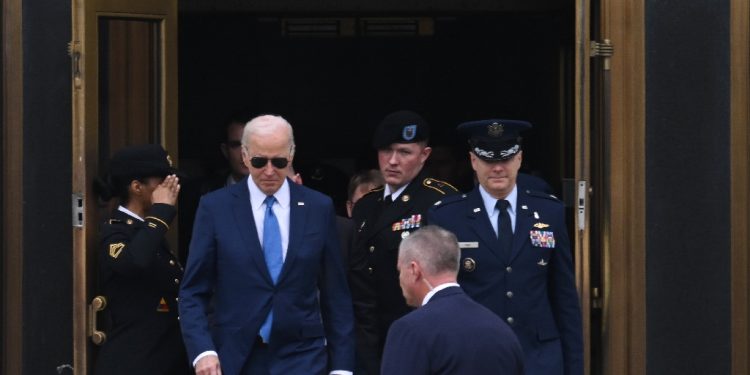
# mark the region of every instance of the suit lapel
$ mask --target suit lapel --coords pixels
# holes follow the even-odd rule
[[[247,245],[251,257],[259,272],[267,282],[272,283],[264,257],[262,247],[259,241],[252,211],[247,183],[247,178],[229,187],[234,196],[234,201],[232,207],[236,222],[238,226],[238,231],[242,238],[243,243]]]
[[[512,246],[512,252],[509,261],[510,263],[519,254],[524,244],[527,240],[529,235],[529,230],[533,222],[532,211],[528,206],[528,202],[525,193],[519,189],[516,210],[516,222]]]
[[[489,216],[487,212],[485,212],[485,206],[478,188],[476,188],[468,194],[468,203],[469,212],[467,212],[469,222],[469,226],[482,241],[483,243],[487,244],[486,248],[490,250],[497,258],[504,262],[506,262],[503,255],[497,245],[498,240],[496,235],[489,220]]]
[[[282,282],[285,275],[289,273],[297,254],[303,240],[304,232],[306,225],[308,209],[306,208],[304,199],[305,197],[304,191],[292,181],[288,180],[290,195],[290,215],[289,232],[287,253],[278,279],[277,284]]]

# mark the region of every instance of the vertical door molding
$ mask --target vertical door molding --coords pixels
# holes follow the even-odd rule
[[[605,214],[605,251],[604,260],[607,271],[606,278],[605,305],[604,374],[646,374],[646,302],[645,189],[645,15],[644,0],[603,0],[602,8],[608,13],[602,16],[608,21],[609,38],[615,48],[611,61],[611,84],[610,133],[607,140],[610,148],[608,159],[610,167],[608,200],[610,209]]]
[[[732,374],[748,374],[750,370],[750,289],[750,253],[750,202],[748,190],[750,186],[750,131],[748,127],[750,119],[750,6],[746,0],[731,0],[730,9],[730,51],[731,87],[730,120],[730,157],[731,185],[730,189],[731,255],[731,315]]]
[[[3,119],[2,136],[2,161],[3,165],[2,188],[2,299],[2,356],[0,372],[7,374],[22,374],[23,344],[23,305],[22,300],[23,236],[23,78],[22,27],[22,0],[2,0],[2,44],[3,48],[2,65],[2,115]]]

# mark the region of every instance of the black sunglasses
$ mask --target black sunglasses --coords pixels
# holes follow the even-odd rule
[[[276,158],[258,157],[252,157],[250,160],[251,166],[257,169],[263,168],[269,163],[269,159],[274,168],[281,169],[286,168],[289,162],[286,158],[280,157]]]

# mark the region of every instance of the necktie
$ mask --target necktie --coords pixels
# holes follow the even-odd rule
[[[498,208],[499,212],[497,223],[498,233],[498,238],[501,250],[507,259],[511,251],[513,233],[512,232],[510,217],[507,210],[510,203],[506,200],[498,200],[496,203],[496,208]]]
[[[264,221],[263,236],[263,250],[266,263],[272,280],[276,284],[279,274],[283,264],[281,240],[279,225],[278,221],[272,209],[276,199],[272,196],[268,196],[265,200],[266,209]],[[260,330],[260,335],[267,344],[270,338],[270,333],[273,320],[273,311],[271,310]]]
[[[392,194],[391,196],[390,194],[386,196],[383,201],[385,205],[388,205],[393,202],[392,199]]]

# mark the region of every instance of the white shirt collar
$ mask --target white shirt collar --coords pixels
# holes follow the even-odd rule
[[[123,206],[119,205],[121,206],[118,206],[118,211],[120,211],[139,220],[143,222],[145,220],[133,212]]]
[[[266,194],[259,189],[251,177],[247,178],[250,195],[251,205],[254,210],[259,208],[264,202],[267,196]],[[273,195],[276,199],[279,205],[283,208],[288,208],[290,203],[290,191],[287,178],[285,178],[283,183],[279,189]]]
[[[396,201],[396,200],[400,195],[408,186],[410,184],[407,184],[401,187],[394,192],[392,192],[390,186],[387,184],[385,184],[384,193],[383,198],[384,196],[384,198],[391,194],[391,197],[392,201]]]
[[[451,283],[447,283],[441,284],[435,287],[429,292],[426,295],[423,300],[422,305],[422,306],[426,305],[435,294],[440,291],[447,288],[452,287],[459,287],[459,284],[454,282],[449,282]]]

